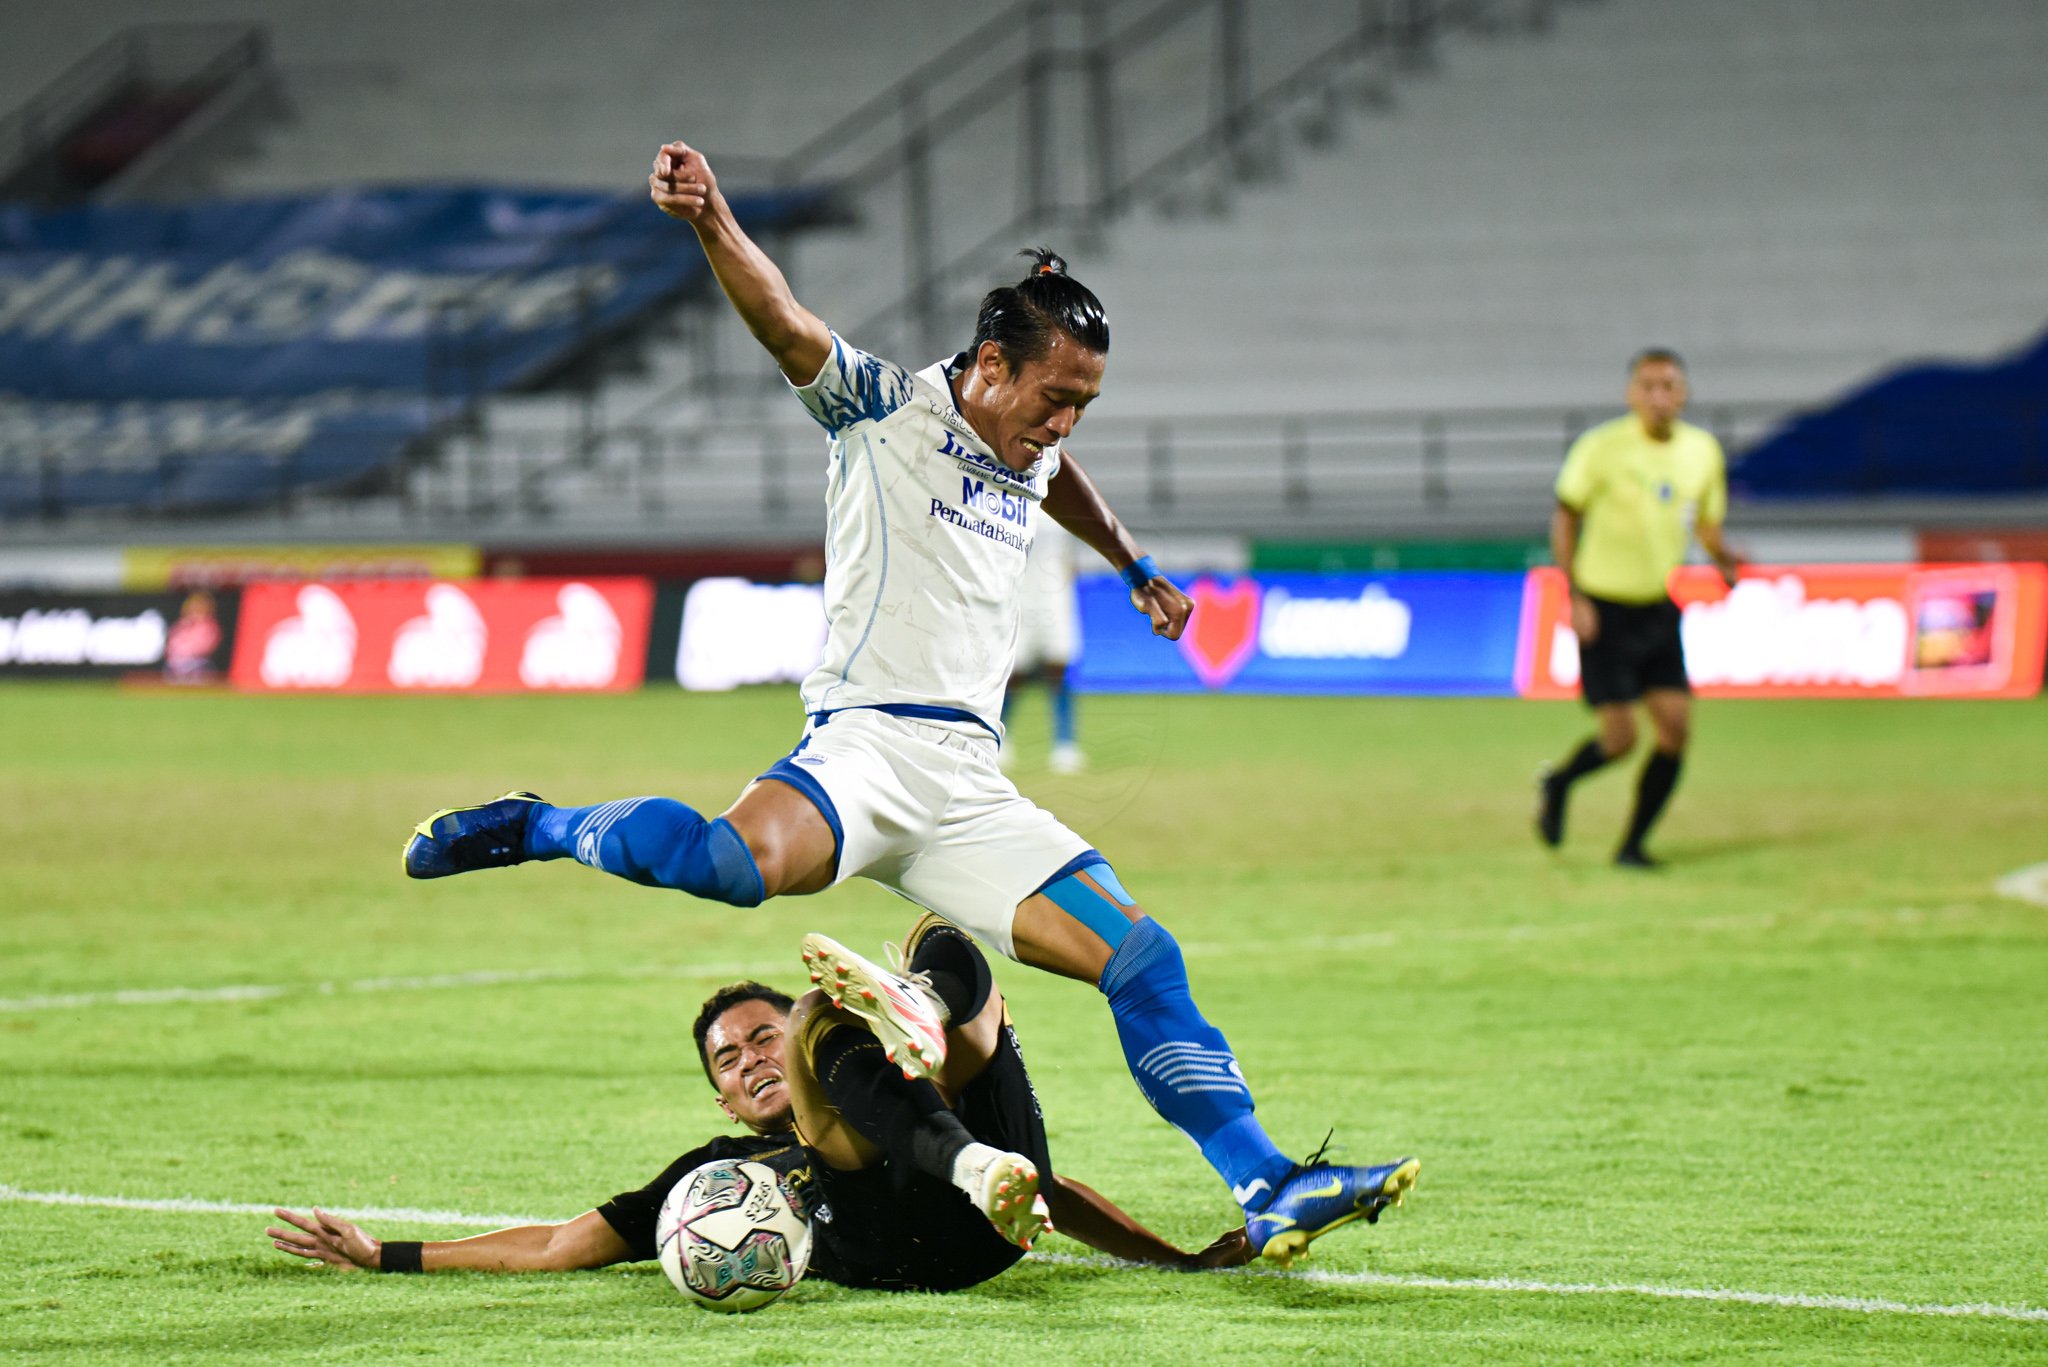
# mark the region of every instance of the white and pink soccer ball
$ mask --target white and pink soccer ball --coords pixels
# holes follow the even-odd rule
[[[748,1312],[768,1305],[796,1284],[806,1272],[812,1235],[799,1203],[776,1172],[758,1161],[728,1159],[705,1164],[687,1175],[672,1188],[659,1214],[656,1228],[660,1265],[680,1293],[704,1308],[723,1312]]]

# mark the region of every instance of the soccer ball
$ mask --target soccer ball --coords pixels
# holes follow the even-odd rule
[[[757,1161],[730,1159],[710,1162],[690,1172],[672,1188],[659,1214],[656,1230],[660,1264],[679,1292],[702,1307],[723,1312],[749,1312],[771,1303],[799,1281],[807,1268],[811,1231],[798,1203],[773,1169]]]

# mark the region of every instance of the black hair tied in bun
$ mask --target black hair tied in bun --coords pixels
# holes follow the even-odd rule
[[[994,341],[1012,367],[1042,358],[1050,349],[1056,332],[1063,333],[1089,351],[1106,354],[1109,348],[1109,327],[1101,304],[1092,291],[1068,275],[1065,259],[1045,246],[1019,252],[1033,263],[1027,275],[1017,285],[998,287],[987,294],[981,304],[971,353],[985,341]]]

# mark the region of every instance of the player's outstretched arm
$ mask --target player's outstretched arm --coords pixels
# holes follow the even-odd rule
[[[1113,1257],[1186,1269],[1229,1267],[1248,1263],[1255,1254],[1241,1227],[1222,1236],[1198,1254],[1185,1253],[1151,1232],[1102,1195],[1076,1180],[1057,1174],[1044,1192],[1055,1230]]]
[[[1142,552],[1085,471],[1063,448],[1060,467],[1049,485],[1043,504],[1045,513],[1092,548],[1122,574],[1142,559]],[[1132,605],[1150,616],[1154,634],[1178,640],[1194,607],[1191,600],[1162,575],[1155,575],[1146,582],[1132,587]]]
[[[781,271],[739,227],[702,153],[677,140],[659,149],[649,180],[651,199],[663,212],[692,225],[723,290],[751,332],[772,355],[785,376],[798,385],[814,381],[830,353],[830,331],[821,320],[797,303]]]
[[[630,1259],[631,1249],[595,1209],[569,1222],[502,1229],[458,1241],[429,1241],[420,1245],[421,1271],[468,1270],[501,1272],[566,1271],[601,1267]],[[292,1228],[267,1228],[274,1247],[286,1253],[344,1269],[383,1270],[383,1243],[350,1221],[315,1207],[309,1218],[279,1207],[273,1213]]]

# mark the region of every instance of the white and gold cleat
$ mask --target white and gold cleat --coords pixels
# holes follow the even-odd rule
[[[819,933],[805,935],[801,952],[812,982],[824,992],[834,1005],[866,1020],[883,1046],[887,1057],[910,1079],[928,1078],[942,1066],[946,1057],[945,1022],[942,1003],[918,980],[888,971]]]
[[[1040,1175],[1030,1158],[977,1143],[965,1148],[955,1163],[954,1180],[975,1202],[1003,1238],[1028,1251],[1040,1234],[1053,1228],[1045,1200],[1039,1189]]]

